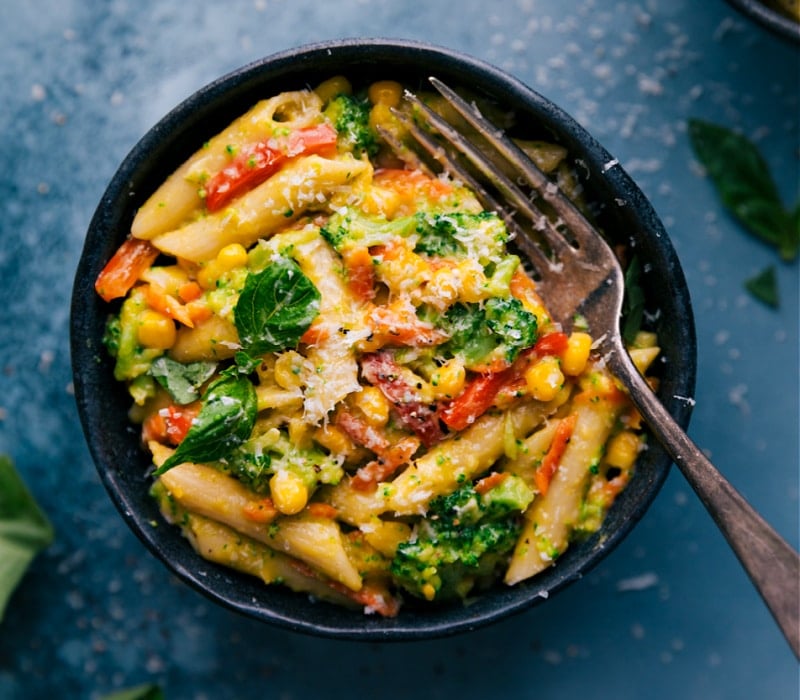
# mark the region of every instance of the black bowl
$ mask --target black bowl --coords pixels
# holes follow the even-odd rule
[[[112,378],[112,364],[100,340],[110,308],[95,295],[92,282],[129,230],[135,212],[153,190],[196,148],[261,98],[300,86],[313,86],[332,75],[345,74],[356,84],[390,77],[411,86],[424,86],[432,73],[453,86],[465,86],[511,111],[527,135],[560,143],[567,148],[601,225],[608,231],[627,232],[623,242],[635,247],[647,271],[643,281],[663,347],[659,395],[672,415],[685,427],[691,410],[686,398],[693,394],[696,364],[696,345],[691,304],[683,274],[667,234],[649,202],[621,167],[608,167],[614,160],[584,129],[558,107],[499,69],[450,50],[406,41],[356,39],[311,45],[274,55],[244,67],[202,88],[157,123],[132,150],[112,179],[91,222],[75,278],[71,312],[71,346],[76,400],[87,442],[103,483],[129,527],[177,576],[216,601],[249,616],[297,631],[338,638],[391,640],[439,637],[476,628],[537,604],[584,575],[621,541],[645,512],[665,480],[672,460],[655,444],[641,455],[634,478],[612,507],[600,531],[584,542],[573,544],[555,566],[531,580],[512,587],[498,586],[467,605],[432,607],[408,603],[396,619],[381,619],[316,601],[201,560],[176,528],[151,524],[161,520],[154,500],[149,496],[148,459],[139,446],[138,434],[128,422],[129,398],[124,388]]]
[[[728,0],[729,4],[746,16],[775,34],[796,43],[800,43],[800,23],[772,8],[760,0]]]

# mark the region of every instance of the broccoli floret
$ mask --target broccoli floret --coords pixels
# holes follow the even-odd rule
[[[508,238],[508,231],[502,219],[494,212],[483,211],[478,213],[457,212],[428,214],[422,213],[416,215],[417,223],[416,231],[419,237],[415,248],[416,252],[439,256],[465,256],[473,258],[485,266],[495,264],[501,260]]]
[[[336,251],[341,253],[349,248],[366,247],[385,244],[392,239],[398,237],[406,237],[413,233],[416,223],[414,217],[402,217],[390,220],[377,216],[370,216],[356,209],[346,209],[334,213],[320,230],[321,235]]]
[[[258,493],[269,493],[269,480],[278,471],[289,470],[301,478],[310,494],[321,484],[337,485],[344,473],[340,462],[316,447],[300,447],[292,443],[284,431],[275,428],[249,439],[224,459],[214,464],[218,468],[235,476],[249,488]]]
[[[368,99],[346,94],[339,94],[328,103],[324,110],[325,115],[338,133],[339,147],[351,151],[359,158],[364,152],[370,157],[376,154],[379,147],[377,133],[369,126],[370,104]]]
[[[509,475],[497,486],[481,495],[469,484],[448,495],[431,501],[428,518],[416,527],[411,539],[400,544],[390,566],[396,582],[411,594],[431,600],[447,600],[465,597],[475,588],[492,582],[514,546],[521,528],[519,514],[527,508],[533,498],[533,493],[519,477]]]
[[[508,364],[513,362],[522,350],[533,345],[537,337],[537,320],[535,315],[527,311],[519,300],[513,297],[489,298],[483,305],[470,303],[454,304],[436,324],[449,334],[450,338],[440,349],[445,355],[460,357],[467,368],[471,369],[490,364],[497,359]]]

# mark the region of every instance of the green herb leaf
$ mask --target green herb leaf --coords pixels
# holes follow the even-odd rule
[[[641,264],[637,256],[634,256],[625,271],[625,294],[623,302],[623,325],[622,332],[623,338],[628,345],[632,344],[637,333],[641,330],[645,305],[645,296],[640,284],[641,271]]]
[[[774,308],[778,308],[780,301],[775,266],[769,266],[753,277],[745,281],[745,287],[756,299]]]
[[[165,695],[160,687],[154,684],[145,684],[125,689],[124,689],[102,696],[101,700],[165,700]]]
[[[319,313],[320,293],[295,262],[282,256],[260,272],[249,274],[234,310],[235,322],[241,343],[245,351],[252,356],[294,347]]]
[[[705,168],[715,186],[726,209],[744,225],[750,232],[778,249],[782,258],[790,260],[797,256],[800,245],[800,237],[796,223],[781,201],[780,194],[766,162],[755,145],[746,137],[727,128],[697,119],[690,119],[688,124],[690,141],[696,156]]]
[[[211,378],[218,365],[214,362],[206,362],[202,361],[185,364],[176,361],[166,356],[162,356],[153,361],[148,373],[157,380],[162,387],[167,390],[178,404],[186,405],[200,398],[200,387]]]
[[[250,437],[257,416],[257,399],[255,389],[247,377],[237,374],[226,374],[214,381],[205,392],[200,412],[183,440],[172,455],[156,470],[156,475],[160,475],[178,464],[185,462],[205,462],[217,460],[224,457]]]
[[[10,459],[6,456],[0,456],[0,622],[2,620],[7,603],[35,556],[52,542],[54,535],[51,525],[16,471]]]

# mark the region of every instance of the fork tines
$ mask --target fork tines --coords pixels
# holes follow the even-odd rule
[[[497,211],[504,219],[512,234],[521,228],[528,234],[516,238],[516,242],[530,259],[540,276],[561,267],[556,262],[565,254],[574,256],[577,252],[576,236],[570,234],[591,226],[563,193],[511,139],[482,115],[475,104],[470,104],[439,79],[431,76],[430,83],[474,132],[467,137],[462,131],[463,127],[451,124],[411,92],[406,91],[405,98],[415,111],[442,139],[437,138],[417,123],[412,115],[398,110],[396,114],[403,122],[410,134],[428,155],[454,178],[460,180],[477,194],[486,208]],[[556,216],[548,216],[535,202],[539,198]],[[474,176],[464,161],[475,170],[480,178]],[[482,140],[489,146],[483,149],[478,145]],[[531,237],[538,239],[538,245],[531,244]],[[543,241],[547,251],[540,249]]]

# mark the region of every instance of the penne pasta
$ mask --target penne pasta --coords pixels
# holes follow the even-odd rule
[[[317,208],[337,190],[345,187],[368,168],[365,164],[350,157],[329,159],[318,156],[309,156],[288,165],[277,174],[238,200],[235,205],[192,221],[176,229],[157,234],[151,240],[153,245],[163,253],[194,262],[203,262],[213,259],[226,245],[239,244],[248,247],[261,238],[270,236],[310,208]]]
[[[160,234],[176,229],[183,223],[201,213],[203,204],[203,187],[210,175],[222,170],[241,149],[246,144],[272,138],[277,131],[307,126],[319,120],[320,100],[312,91],[299,91],[286,93],[262,101],[205,144],[188,160],[165,181],[138,211],[132,224],[131,234],[138,239],[150,240]]]
[[[258,515],[263,507],[262,499],[232,478],[215,469],[201,465],[185,463],[175,467],[160,477],[161,482],[178,504],[185,509],[221,523],[259,542],[302,561],[353,590],[361,589],[362,578],[346,554],[340,528],[332,520],[306,515],[283,517]]]
[[[581,502],[587,490],[592,474],[592,467],[599,463],[603,450],[623,405],[616,396],[611,398],[603,397],[595,401],[578,401],[575,410],[577,418],[572,435],[560,461],[560,465],[546,494],[538,496],[525,514],[523,527],[505,576],[505,582],[510,585],[531,577],[552,565],[567,547],[572,529],[579,524]]]
[[[393,113],[403,92],[401,84],[382,81],[378,89],[351,92],[347,82],[334,77],[318,90],[287,92],[263,100],[205,144],[155,191],[134,219],[132,233],[102,273],[104,299],[124,297],[119,313],[111,314],[105,340],[136,407],[130,412],[155,465],[154,491],[166,519],[177,526],[202,558],[324,600],[388,616],[397,615],[402,594],[433,602],[463,600],[492,585],[515,585],[552,565],[577,537],[598,530],[610,505],[632,477],[642,441],[640,419],[594,352],[590,328],[567,334],[551,320],[547,302],[508,244],[512,238],[500,214],[482,210],[476,195],[460,182],[403,165],[382,138],[387,133],[402,141],[405,129]],[[562,186],[569,185],[564,147],[538,142],[522,144]],[[630,352],[642,373],[648,372],[659,352],[656,334],[640,331]]]
[[[382,487],[387,495],[385,509],[399,515],[425,514],[432,498],[454,491],[459,485],[473,480],[491,467],[504,453],[505,444],[506,416],[501,414],[483,416],[456,438],[441,443],[416,461],[390,484]],[[508,411],[516,436],[524,436],[553,412],[565,401],[569,394],[565,390],[554,401],[546,404],[524,404]]]

